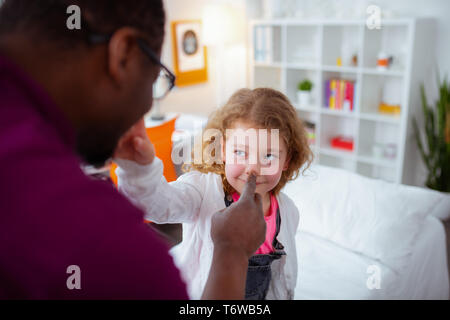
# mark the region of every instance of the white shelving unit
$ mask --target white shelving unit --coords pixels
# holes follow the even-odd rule
[[[410,156],[404,152],[415,148],[405,146],[410,143],[415,143],[411,137],[409,122],[412,114],[411,109],[419,106],[418,102],[410,103],[411,96],[416,99],[422,74],[428,72],[423,68],[414,68],[427,56],[426,48],[420,44],[427,44],[426,37],[430,37],[429,19],[403,18],[402,19],[382,20],[381,28],[371,30],[367,28],[364,20],[341,21],[337,20],[324,20],[302,21],[289,19],[277,20],[251,20],[249,26],[249,60],[250,87],[270,87],[284,92],[297,109],[301,118],[315,124],[315,142],[312,146],[317,163],[342,168],[368,176],[398,183],[405,183],[405,164]],[[324,101],[324,82],[331,78],[355,80],[355,106],[352,112],[326,108]],[[299,107],[296,95],[298,81],[310,79],[314,85],[312,92],[313,101],[310,107]],[[330,139],[336,135],[352,136],[354,144],[353,151],[341,151],[330,146]],[[386,115],[378,112],[378,106],[381,101],[400,104],[402,112],[397,116]],[[270,30],[265,40],[268,59],[261,60],[261,55],[255,55],[255,41],[261,41],[260,29]],[[394,56],[394,62],[388,70],[381,71],[376,68],[377,56],[382,51]],[[374,145],[392,146],[396,149],[395,156],[390,158],[375,156]],[[350,59],[343,59],[342,66],[337,66],[337,57],[349,57],[349,53],[357,55],[357,65],[352,65]]]

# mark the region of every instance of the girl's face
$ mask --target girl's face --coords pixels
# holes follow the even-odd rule
[[[276,187],[281,177],[283,171],[287,169],[289,164],[287,157],[287,148],[283,139],[269,129],[265,130],[257,129],[251,124],[241,121],[237,121],[234,125],[232,132],[227,132],[223,155],[225,166],[225,174],[228,181],[233,188],[241,194],[248,178],[251,173],[256,174],[256,192],[262,196]]]

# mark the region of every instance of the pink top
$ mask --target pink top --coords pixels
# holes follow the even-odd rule
[[[266,238],[264,242],[260,247],[254,254],[268,254],[273,253],[274,249],[272,245],[275,235],[276,231],[276,220],[278,205],[276,198],[272,193],[270,196],[270,201],[269,214],[264,217],[266,224]],[[240,196],[237,192],[232,195],[234,202],[238,201]]]

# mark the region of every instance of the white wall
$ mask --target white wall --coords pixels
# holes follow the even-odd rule
[[[242,37],[239,41],[233,44],[222,48],[212,47],[208,47],[208,82],[187,87],[177,88],[161,102],[161,111],[166,112],[187,112],[197,114],[209,115],[217,106],[223,104],[232,92],[246,85],[246,37]],[[206,5],[213,3],[228,3],[241,15],[242,25],[246,27],[244,19],[245,5],[244,0],[164,0],[167,18],[165,42],[163,46],[162,61],[173,69],[173,59],[172,52],[170,22],[175,20],[196,19],[201,19],[203,10]],[[222,76],[218,79],[218,73]],[[246,32],[246,29],[241,32]]]
[[[387,10],[402,16],[412,17],[432,17],[435,22],[435,30],[434,47],[428,51],[434,53],[429,57],[432,61],[431,65],[436,66],[439,70],[441,77],[446,75],[450,78],[450,1],[446,0],[376,0],[370,2],[377,5],[383,10]],[[412,185],[423,186],[427,176],[427,172],[414,141],[414,143],[411,147],[410,155],[416,158],[409,161],[410,164],[405,168],[405,182]],[[438,95],[436,83],[436,70],[430,70],[428,75],[422,80],[425,84],[425,87],[429,103],[433,105]],[[422,104],[414,100],[409,102],[416,107],[415,113],[420,123],[423,119],[420,108]],[[408,139],[415,139],[411,135]],[[359,0],[351,0],[355,3]],[[418,94],[414,96],[418,99]],[[419,88],[414,89],[419,90]]]
[[[303,15],[301,8],[304,8],[304,12],[312,12],[316,14],[322,14],[323,17],[332,17],[334,11],[338,17],[357,16],[363,18],[367,15],[365,11],[370,4],[374,4],[380,7],[381,10],[391,15],[409,17],[431,17],[435,19],[436,23],[436,36],[435,57],[429,57],[435,60],[442,76],[446,74],[450,77],[450,0],[246,0],[248,15],[251,18],[261,18],[264,14],[264,4],[273,1],[285,10],[290,7],[295,9],[287,10],[290,16]]]
[[[450,77],[450,1],[446,0],[379,0],[375,1],[382,9],[385,8],[399,13],[404,16],[434,17],[436,24],[436,47],[434,48],[436,53],[435,59],[438,67],[439,67],[441,75],[448,74]]]
[[[223,102],[229,94],[238,88],[247,85],[245,42],[240,42],[221,51],[219,70],[217,68],[217,48],[208,48],[208,66],[209,82],[185,88],[178,88],[163,101],[162,105],[165,111],[186,111],[207,114],[213,110],[219,101]],[[371,1],[363,0],[276,0],[281,4],[297,3],[298,7],[305,6],[310,8],[315,6],[319,8],[339,7],[339,2],[343,8],[360,8],[362,16],[368,4],[377,4],[382,10],[403,16],[421,16],[434,17],[436,21],[436,34],[437,38],[435,50],[436,65],[439,66],[441,75],[450,74],[450,0],[376,0]],[[261,15],[261,4],[265,0],[164,0],[167,15],[166,38],[163,49],[163,61],[173,67],[170,28],[170,21],[184,19],[201,19],[203,8],[209,3],[229,3],[244,14],[247,6],[247,16],[253,18]],[[219,82],[217,77],[218,70],[222,74]],[[433,88],[429,88],[431,100]],[[247,37],[247,29],[242,31]]]
[[[434,54],[428,58],[433,60],[432,65],[439,69],[439,73],[441,78],[445,76],[450,77],[450,1],[446,0],[413,0],[415,1],[401,0],[390,1],[386,0],[377,0],[376,4],[382,8],[386,8],[406,16],[432,17],[435,21],[435,46],[429,50]],[[409,161],[410,163],[405,169],[405,177],[406,183],[419,186],[423,186],[427,175],[427,171],[416,146],[414,140],[414,144],[410,148],[412,149],[410,153],[414,158]],[[429,104],[434,105],[438,95],[436,81],[436,70],[430,70],[426,78],[422,80],[424,82]],[[415,113],[418,119],[420,128],[423,128],[423,117],[420,108],[422,104],[415,101],[410,101],[416,108]],[[409,139],[415,139],[411,135]],[[418,99],[418,93],[415,98]]]
[[[247,85],[247,70],[245,40],[247,36],[247,29],[241,31],[245,34],[244,40],[231,47],[221,50],[209,47],[208,58],[208,67],[209,79],[207,83],[181,88],[177,88],[161,103],[162,111],[188,112],[208,115],[219,105],[223,104],[228,96],[237,89]],[[360,14],[361,18],[365,16],[365,10],[369,4],[377,4],[383,11],[400,16],[408,16],[433,17],[436,22],[436,39],[435,46],[430,51],[435,53],[429,58],[434,60],[434,65],[438,66],[441,77],[447,74],[450,78],[450,0],[321,0],[273,0],[281,6],[295,5],[329,16],[334,11],[340,11],[341,16],[347,14],[347,8],[353,15]],[[184,19],[201,19],[203,7],[208,4],[225,2],[230,3],[249,18],[257,18],[263,16],[262,5],[265,0],[164,0],[167,16],[166,39],[163,49],[163,61],[173,67],[170,28],[170,21]],[[409,179],[408,183],[422,186],[427,174],[420,158],[416,158],[416,164],[409,169],[414,177]],[[430,75],[431,82],[425,80],[429,102],[434,102],[437,96],[434,73]],[[297,14],[291,10],[290,15]],[[302,15],[301,11],[296,13]]]

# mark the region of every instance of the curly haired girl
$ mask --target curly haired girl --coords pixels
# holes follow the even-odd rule
[[[163,163],[155,157],[151,144],[143,132],[140,136],[132,132],[123,137],[116,154],[118,166],[117,172],[119,189],[133,202],[145,210],[146,218],[157,223],[183,223],[183,241],[171,251],[181,271],[192,299],[199,299],[203,291],[211,264],[213,251],[213,243],[210,236],[211,218],[214,213],[222,210],[238,200],[250,175],[256,175],[256,193],[260,194],[266,225],[266,240],[249,260],[246,284],[246,299],[292,299],[297,281],[297,262],[295,236],[299,220],[298,210],[290,198],[281,192],[286,183],[297,178],[311,163],[313,155],[309,147],[306,133],[302,122],[286,96],[275,90],[267,88],[238,90],[224,106],[211,115],[205,128],[200,153],[202,158],[184,166],[189,171],[170,184],[162,177]]]

